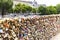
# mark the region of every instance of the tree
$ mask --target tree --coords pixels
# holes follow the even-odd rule
[[[49,12],[49,14],[56,14],[57,12],[56,8],[53,6],[48,6],[47,8]]]
[[[2,18],[4,14],[11,8],[12,8],[13,4],[13,1],[11,0],[0,0],[0,10],[2,14]]]
[[[42,15],[48,15],[48,13],[49,15],[48,10],[46,6],[42,6],[38,7],[38,13],[40,13]]]
[[[31,12],[32,8],[31,6],[27,6],[26,4],[26,10],[28,13]]]
[[[31,12],[32,8],[32,7],[28,5],[22,4],[22,10],[21,8],[22,12],[23,13],[27,13]]]
[[[29,10],[27,10],[27,5],[23,4],[22,5],[22,9],[21,7],[22,13],[25,13]]]
[[[24,4],[19,3],[19,5],[18,3],[15,7],[15,12],[21,13],[20,12],[24,13],[31,12],[32,9],[33,8]]]
[[[14,13],[14,8],[10,8],[8,11],[8,13]]]
[[[56,5],[57,13],[60,13],[60,4],[58,4]]]
[[[32,13],[36,13],[37,9],[36,8],[32,8]]]
[[[23,10],[21,10],[22,8],[22,4],[20,3],[16,5],[15,4],[14,12],[19,13]]]

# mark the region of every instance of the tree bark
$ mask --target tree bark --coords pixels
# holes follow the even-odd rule
[[[4,8],[2,8],[2,19],[4,16]]]

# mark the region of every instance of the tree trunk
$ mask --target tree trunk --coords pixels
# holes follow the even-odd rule
[[[4,8],[2,8],[2,19],[4,16]]]

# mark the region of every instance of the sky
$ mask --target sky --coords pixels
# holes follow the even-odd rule
[[[46,4],[48,6],[52,5],[55,6],[56,4],[60,4],[60,0],[36,0],[38,4]],[[28,1],[34,1],[32,0],[25,0]]]

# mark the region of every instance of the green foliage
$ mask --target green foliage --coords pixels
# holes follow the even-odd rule
[[[60,4],[58,4],[56,5],[57,13],[60,13]]]
[[[26,6],[26,11],[31,12],[32,8],[31,6]]]
[[[36,8],[32,8],[32,13],[36,13],[37,9]]]
[[[14,8],[12,8],[8,10],[8,13],[14,13]]]
[[[21,10],[21,4],[20,3],[16,5],[15,4],[14,12],[19,13]]]
[[[8,9],[12,8],[13,2],[12,0],[0,0],[0,10],[2,10],[3,9],[7,11]]]
[[[38,13],[41,13],[41,15],[45,15],[52,14],[56,14],[57,12],[56,7],[54,6],[47,6],[49,7],[44,6],[40,6],[38,9]]]
[[[23,12],[21,13],[31,12],[32,9],[33,8],[24,4],[19,3],[19,5],[18,3],[15,7],[15,12],[19,12],[17,13]]]
[[[3,16],[4,14],[4,13],[8,11],[11,7],[12,9],[13,3],[13,1],[11,0],[0,0],[0,10]]]
[[[47,10],[46,6],[41,6],[39,7],[38,8],[38,13],[41,13],[41,15],[48,15],[49,13],[48,12],[48,8]]]
[[[56,14],[57,12],[56,8],[53,6],[48,6],[47,8],[49,12],[49,14]]]

